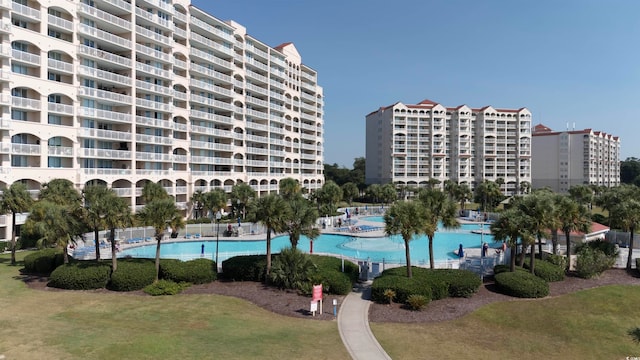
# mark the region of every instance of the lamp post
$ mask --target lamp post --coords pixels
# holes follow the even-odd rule
[[[217,269],[219,269],[218,259],[219,241],[219,223],[222,215],[221,214],[220,210],[218,210],[215,215],[217,225],[216,234],[216,246],[215,261]]]

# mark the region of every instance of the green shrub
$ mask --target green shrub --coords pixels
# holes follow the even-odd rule
[[[310,282],[312,276],[315,272],[317,268],[308,255],[294,248],[284,248],[278,256],[274,258],[270,274],[270,280],[273,285],[283,289],[304,289],[303,284]]]
[[[323,284],[323,291],[329,294],[346,295],[350,292],[353,286],[353,283],[347,274],[335,270],[318,268],[311,276],[311,282],[314,284]]]
[[[386,274],[387,275],[382,275],[374,279],[371,289],[371,296],[373,300],[379,303],[388,303],[388,297],[384,296],[386,291],[391,290],[395,292],[396,294],[395,298],[397,302],[406,304],[410,295],[422,295],[430,301],[432,298],[431,289],[430,285],[420,278],[408,278],[404,275]]]
[[[429,286],[431,290],[431,300],[436,300],[451,297],[470,297],[477,292],[481,284],[480,277],[468,270],[454,269],[429,269],[417,267],[412,267],[413,278]],[[406,276],[406,267],[399,267],[385,270],[381,276],[389,275],[400,276]]]
[[[117,270],[112,274],[111,279],[107,286],[108,289],[116,291],[129,291],[140,290],[154,282],[156,274],[154,260],[150,259],[122,259],[118,261]]]
[[[177,283],[184,282],[195,284],[209,283],[215,280],[217,276],[215,262],[209,259],[196,259],[184,262],[173,259],[162,259],[160,265],[160,278],[173,281]]]
[[[42,274],[49,274],[55,270],[56,268],[64,263],[64,257],[61,249],[49,248],[37,251],[28,255],[24,259],[25,271],[29,273]]]
[[[567,257],[562,255],[552,254],[551,254],[546,257],[545,261],[547,261],[563,269],[567,269],[568,265]]]
[[[588,247],[594,250],[599,250],[603,252],[606,256],[614,258],[618,256],[619,250],[616,246],[616,244],[604,240],[599,239],[587,242],[586,242],[577,246],[576,249],[576,253],[579,253],[582,248]]]
[[[497,290],[501,293],[512,296],[522,298],[538,298],[547,296],[549,293],[549,284],[542,279],[525,271],[517,271],[513,272],[503,272],[495,275],[495,282]]]
[[[58,267],[52,272],[47,286],[70,290],[84,290],[104,288],[108,282],[111,270],[110,264],[106,263],[97,263],[93,261],[83,261],[81,262],[76,262],[64,265]]]
[[[222,262],[222,275],[225,279],[237,281],[256,281],[261,282],[265,280],[266,266],[266,255],[251,255],[247,256],[238,256],[230,258]],[[274,256],[272,256],[272,262],[273,260]]]
[[[640,258],[636,258],[636,271],[640,272]]]
[[[383,291],[383,296],[388,299],[389,303],[390,304],[391,304],[396,296],[396,294],[394,290],[392,289],[387,289]]]
[[[422,310],[427,304],[430,301],[425,297],[426,296],[413,294],[408,297],[407,302],[408,306],[413,310],[418,311]]]
[[[461,297],[468,298],[477,292],[482,284],[480,277],[474,273],[468,270],[454,269],[440,269],[436,271],[441,273],[442,278],[448,285],[448,297]]]
[[[8,249],[10,249],[10,242],[4,241],[0,241],[0,253],[2,253],[6,251]]]
[[[550,262],[542,260],[535,261],[534,270],[534,275],[539,277],[548,282],[553,282],[560,281],[564,280],[565,272],[565,268],[555,265]],[[529,263],[525,261],[524,268],[529,269]]]
[[[319,269],[328,270],[334,270],[342,273],[342,259],[331,256],[309,255],[314,263]],[[344,272],[349,278],[353,285],[355,283],[358,281],[359,274],[359,270],[358,265],[351,262],[347,260],[344,260]]]
[[[148,294],[153,296],[170,295],[175,295],[179,293],[183,290],[187,288],[192,284],[185,282],[176,283],[175,281],[161,279],[157,282],[153,284],[149,285],[144,288],[144,292]]]
[[[586,246],[581,248],[577,254],[576,273],[579,277],[586,278],[592,278],[613,266],[615,262],[615,258],[607,255],[601,250]]]

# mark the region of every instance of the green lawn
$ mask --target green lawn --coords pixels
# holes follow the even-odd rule
[[[144,297],[122,293],[83,291],[40,291],[28,289],[19,278],[19,267],[9,266],[9,255],[0,255],[0,354],[9,359],[247,359],[298,359],[307,358],[330,359],[345,359],[350,358],[341,341],[336,322],[296,319],[273,314],[242,300],[214,295],[182,295],[163,297]],[[20,260],[26,253],[19,253]]]
[[[463,318],[448,322],[432,324],[371,324],[372,331],[383,347],[393,359],[585,359],[624,359],[628,356],[640,356],[640,344],[634,342],[627,333],[631,328],[640,327],[640,286],[609,286],[575,293],[570,295],[539,300],[520,300],[490,304]]]

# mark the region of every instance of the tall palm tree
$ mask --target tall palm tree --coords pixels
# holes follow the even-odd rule
[[[386,236],[391,236],[396,234],[400,234],[404,242],[407,268],[407,277],[412,279],[412,273],[410,251],[409,243],[416,235],[425,234],[429,225],[428,219],[430,216],[429,211],[425,209],[421,202],[417,201],[398,201],[391,205],[384,215],[385,229]]]
[[[99,231],[105,228],[104,218],[105,214],[105,209],[108,193],[113,190],[108,189],[106,185],[89,185],[84,188],[82,193],[84,201],[86,219],[90,228],[94,231],[94,241],[96,257],[96,262],[101,260],[99,236]]]
[[[288,206],[282,197],[276,194],[269,194],[259,198],[252,204],[250,212],[253,218],[259,223],[266,227],[266,258],[267,262],[266,269],[266,280],[267,282],[271,268],[271,236],[272,232],[283,232],[285,228],[285,222],[288,217]]]
[[[72,182],[66,179],[54,179],[47,183],[44,183],[38,197],[39,200],[47,200],[54,203],[75,206],[81,206],[82,202],[82,198],[80,192],[77,190]]]
[[[41,234],[41,237],[38,241],[38,247],[42,247],[54,245],[63,250],[64,264],[69,263],[67,248],[69,244],[74,243],[76,238],[80,236],[86,228],[83,222],[82,207],[72,207],[68,205],[53,202],[45,199],[37,201],[32,208],[25,224],[25,232]]]
[[[318,211],[309,203],[310,202],[299,195],[297,198],[287,201],[288,210],[287,213],[287,218],[285,222],[285,230],[289,235],[290,242],[293,249],[296,249],[301,235],[303,235],[309,238],[311,242],[320,235],[319,230],[315,225],[318,218]]]
[[[246,210],[249,202],[256,198],[256,191],[249,185],[245,183],[240,183],[233,186],[231,190],[231,197],[232,203],[241,208],[242,218],[243,220],[246,219]]]
[[[159,183],[155,183],[151,181],[147,181],[144,186],[142,190],[142,194],[141,196],[145,204],[154,200],[159,199],[170,198],[170,196],[164,188]]]
[[[203,202],[204,208],[211,212],[211,219],[212,229],[214,226],[214,222],[218,221],[216,213],[222,212],[227,203],[227,196],[223,189],[219,188],[216,188],[208,192],[203,195]]]
[[[395,201],[398,197],[397,191],[395,187],[392,183],[387,183],[382,186],[381,191],[381,197],[384,203],[390,204],[391,203]]]
[[[204,194],[202,190],[198,190],[193,193],[191,200],[193,207],[193,216],[197,219],[202,216],[203,204],[203,196]]]
[[[471,189],[470,188],[467,184],[460,184],[456,186],[455,186],[453,194],[453,199],[458,202],[460,206],[460,210],[463,211],[465,208],[465,203],[473,198],[473,194]]]
[[[25,185],[19,182],[14,182],[9,188],[4,190],[0,203],[0,208],[3,213],[10,212],[12,215],[12,227],[11,250],[11,264],[16,265],[16,259],[15,255],[16,251],[16,239],[17,235],[16,214],[28,211],[32,205],[33,201]]]
[[[359,193],[359,190],[356,184],[352,182],[348,182],[344,184],[343,184],[341,188],[342,190],[342,197],[344,201],[345,201],[351,206],[353,199],[357,197]]]
[[[530,221],[530,217],[517,208],[511,208],[501,213],[499,218],[490,225],[490,229],[495,241],[505,241],[510,249],[510,270],[511,272],[515,271],[516,257],[516,252],[518,240],[522,240],[523,244],[531,241],[535,236],[528,230],[527,225]]]
[[[531,233],[536,236],[539,248],[538,250],[541,255],[542,253],[542,238],[543,234],[549,227],[553,213],[553,209],[552,194],[545,190],[539,190],[528,196],[522,197],[515,201],[514,205],[521,211],[530,217],[530,221],[527,225]],[[530,272],[533,274],[535,270],[535,241],[531,242],[530,261]]]
[[[621,226],[624,231],[630,232],[630,240],[628,248],[628,255],[626,269],[631,271],[633,257],[632,256],[633,251],[635,230],[640,224],[640,202],[637,197],[626,199],[614,207],[612,209],[611,215],[617,219],[617,223]]]
[[[572,231],[579,231],[587,234],[591,228],[591,219],[588,211],[585,206],[581,205],[577,202],[569,197],[564,197],[567,199],[561,201],[558,205],[558,220],[565,237],[567,250],[566,251],[569,269],[571,266],[571,246],[570,235]]]
[[[445,193],[438,189],[423,189],[418,196],[420,201],[425,209],[427,214],[425,227],[424,229],[428,239],[430,266],[431,269],[435,268],[433,248],[433,241],[439,222],[448,229],[461,227],[456,217],[457,209],[456,211],[457,204],[448,197]]]
[[[160,254],[161,242],[168,228],[172,226],[176,228],[184,226],[184,221],[180,212],[173,199],[160,197],[152,200],[143,207],[136,215],[139,221],[146,226],[152,226],[154,229],[154,233],[157,244],[156,249],[155,263],[156,273],[155,282],[158,282],[160,263]]]

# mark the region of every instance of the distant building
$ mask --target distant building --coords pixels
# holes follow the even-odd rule
[[[596,185],[611,187],[620,185],[620,137],[590,129],[578,130],[554,131],[541,123],[534,127],[532,135],[532,188],[539,188],[547,187],[557,192],[566,193],[571,186],[578,185]]]
[[[392,183],[425,188],[432,179],[439,181],[440,186],[448,179],[473,188],[484,180],[495,181],[500,178],[505,181],[501,186],[503,193],[510,195],[518,193],[523,182],[531,183],[531,112],[525,108],[517,109],[496,109],[490,106],[471,108],[467,106],[447,107],[429,100],[425,100],[415,105],[406,105],[400,102],[374,111],[366,116],[366,183]]]

